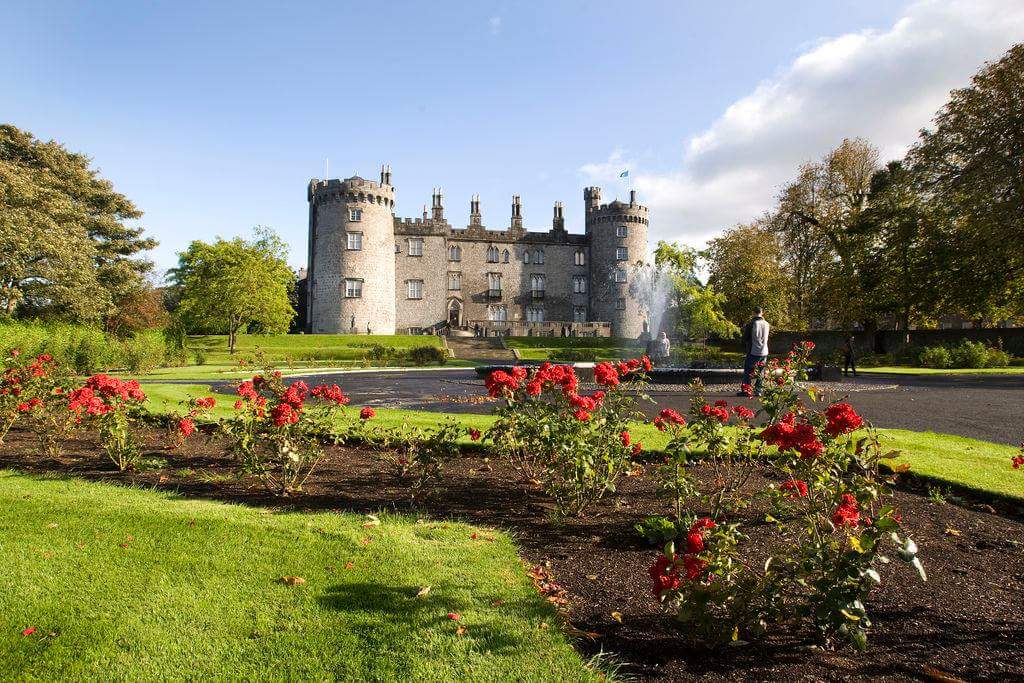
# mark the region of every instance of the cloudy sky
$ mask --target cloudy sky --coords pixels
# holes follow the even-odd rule
[[[146,212],[141,224],[162,243],[152,256],[160,269],[170,267],[190,240],[245,234],[256,224],[272,226],[290,242],[294,267],[305,265],[307,218],[305,187],[311,177],[336,176],[376,177],[381,162],[393,166],[400,216],[417,216],[434,186],[443,186],[449,220],[465,225],[470,194],[481,194],[486,225],[507,227],[511,194],[521,194],[528,228],[547,229],[553,202],[564,201],[569,230],[582,231],[582,187],[599,183],[609,198],[629,191],[622,170],[652,212],[651,237],[700,245],[717,231],[761,213],[802,161],[820,157],[845,137],[864,136],[881,148],[884,157],[899,157],[946,99],[950,89],[965,85],[979,66],[1024,39],[1024,0],[859,0],[735,0],[717,3],[666,0],[635,3],[582,0],[524,3],[499,1],[290,4],[250,1],[145,3],[122,0],[96,2],[9,2],[0,29],[0,118],[47,138],[92,155],[97,167]]]

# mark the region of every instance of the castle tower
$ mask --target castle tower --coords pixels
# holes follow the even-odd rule
[[[310,271],[308,278],[307,330],[312,333],[367,333],[368,327],[373,334],[394,334],[396,317],[394,207],[394,193],[389,165],[381,170],[380,183],[355,176],[344,180],[311,180],[308,188],[309,218]]]
[[[646,258],[648,224],[648,208],[638,204],[635,191],[631,191],[629,204],[617,200],[607,204],[600,204],[601,189],[597,187],[587,187],[584,191],[586,213],[585,226],[590,245],[591,320],[610,321],[613,336],[624,338],[639,338],[644,331],[645,318],[636,294],[630,294],[630,282],[634,276],[633,269],[636,263]]]

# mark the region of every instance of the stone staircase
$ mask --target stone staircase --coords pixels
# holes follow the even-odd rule
[[[447,345],[456,359],[469,360],[481,362],[506,363],[515,362],[515,357],[513,352],[502,345],[502,340],[498,337],[466,337],[450,335],[446,338]]]

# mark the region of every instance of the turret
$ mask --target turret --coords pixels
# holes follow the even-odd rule
[[[639,338],[644,330],[645,316],[641,308],[638,293],[629,291],[635,265],[646,258],[648,223],[648,209],[637,202],[636,191],[631,191],[629,204],[616,200],[609,204],[600,204],[600,188],[589,187],[584,190],[586,209],[585,224],[590,246],[591,314],[595,320],[611,322],[613,336],[625,338]]]
[[[395,334],[394,189],[391,185],[390,167],[383,166],[380,184],[357,176],[342,180],[311,181],[307,194],[310,206],[310,256],[307,289],[308,330],[313,333],[366,333],[368,329],[377,334]]]
[[[482,224],[482,216],[480,210],[480,202],[479,195],[473,195],[470,204],[470,225],[474,226],[478,226]]]

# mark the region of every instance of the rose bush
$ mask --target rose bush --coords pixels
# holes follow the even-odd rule
[[[297,381],[286,384],[280,372],[268,367],[265,372],[239,384],[236,390],[235,414],[219,423],[220,432],[227,437],[231,451],[240,463],[242,473],[257,477],[269,489],[280,495],[288,495],[300,490],[323,456],[323,442],[340,438],[335,431],[336,416],[350,400],[337,385],[321,385],[310,389],[305,382]]]
[[[654,424],[670,433],[667,461],[662,470],[665,487],[674,494],[678,533],[649,568],[657,598],[698,638],[711,643],[762,635],[775,626],[804,622],[812,625],[826,644],[847,640],[863,650],[871,623],[866,607],[867,596],[882,580],[877,568],[890,560],[884,553],[886,545],[927,580],[913,541],[903,532],[902,519],[891,502],[894,474],[885,475],[879,463],[898,455],[885,451],[876,432],[846,403],[834,403],[818,411],[813,391],[802,385],[811,346],[802,344],[784,359],[771,361],[760,368],[762,384],[759,411],[767,420],[758,426],[749,407],[708,404],[697,384],[688,421],[663,410]],[[746,530],[766,523],[772,540],[759,540],[762,554],[767,543],[767,557],[755,563],[744,554],[751,546]],[[695,481],[685,469],[698,456],[712,472],[703,485]],[[745,506],[762,505],[767,512],[754,518],[740,514]],[[706,510],[707,516],[698,520],[690,510]],[[765,481],[752,492],[746,486],[751,481]]]
[[[645,357],[617,363],[599,362],[594,369],[595,382],[600,388],[590,393],[580,393],[580,380],[572,366],[546,363],[531,371],[518,365],[509,371],[495,370],[484,382],[491,397],[504,399],[505,405],[497,409],[498,419],[487,435],[498,453],[518,466],[529,479],[540,479],[546,493],[553,498],[561,515],[577,515],[607,492],[614,491],[617,480],[630,465],[632,456],[639,451],[639,444],[632,444],[628,434],[629,421],[642,417],[635,409],[636,401],[629,391],[642,391],[650,361]]]
[[[125,381],[103,374],[97,374],[87,379],[85,383],[68,394],[67,410],[76,417],[76,423],[95,427],[99,430],[100,440],[106,454],[121,471],[137,466],[141,457],[141,447],[137,437],[134,423],[141,417],[141,407],[147,398],[136,380]]]

